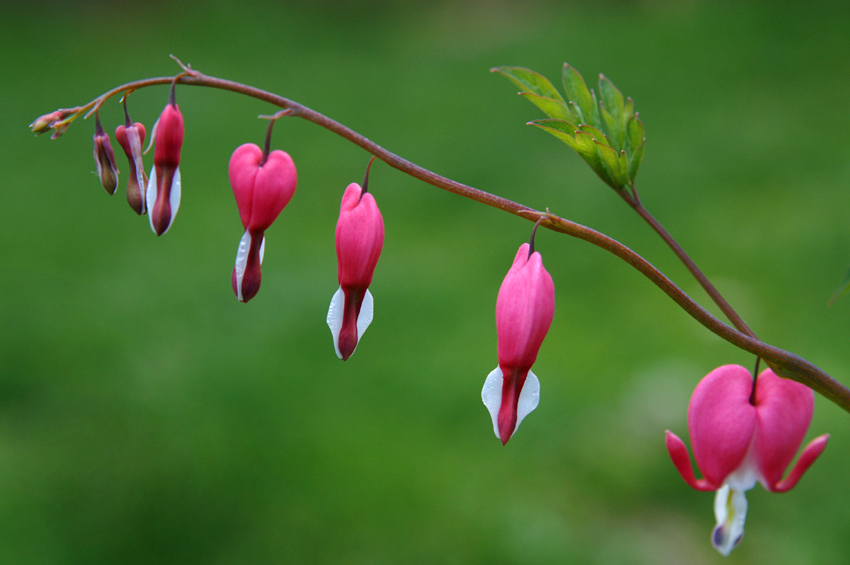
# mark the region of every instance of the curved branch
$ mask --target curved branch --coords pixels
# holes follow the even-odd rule
[[[387,150],[351,129],[320,113],[287,98],[250,86],[224,79],[208,76],[193,70],[188,74],[184,72],[176,77],[160,77],[131,82],[112,89],[84,106],[76,109],[75,118],[85,111],[90,111],[98,107],[111,97],[126,91],[163,84],[179,83],[227,90],[258,99],[290,111],[290,115],[299,117],[325,128],[376,156],[389,165],[424,182],[458,195],[510,213],[533,222],[539,222],[544,227],[588,242],[608,251],[628,263],[655,284],[690,315],[709,330],[737,347],[761,357],[778,374],[809,386],[850,413],[850,390],[813,364],[794,354],[761,341],[720,321],[691,298],[660,271],[631,249],[610,237],[590,228],[550,213],[540,211],[444,177],[423,168]]]

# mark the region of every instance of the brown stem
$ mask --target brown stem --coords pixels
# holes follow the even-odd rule
[[[389,165],[424,182],[477,202],[482,203],[534,222],[539,222],[544,227],[589,242],[621,258],[654,283],[685,311],[709,330],[737,347],[761,357],[778,374],[805,384],[850,413],[850,390],[813,364],[794,354],[758,340],[752,333],[732,328],[715,317],[692,299],[655,267],[629,248],[612,238],[590,228],[550,213],[540,211],[452,180],[427,170],[385,149],[351,129],[312,109],[275,94],[228,80],[212,77],[193,71],[191,75],[183,74],[176,77],[159,77],[132,82],[112,89],[78,110],[77,114],[98,108],[107,99],[122,92],[162,84],[178,83],[223,89],[259,99],[288,110],[294,115],[326,128],[379,158]]]
[[[680,245],[654,217],[644,208],[635,190],[632,195],[620,192],[625,201],[636,211],[669,246],[731,323],[736,328],[743,333],[755,338],[755,334],[725,299]]]

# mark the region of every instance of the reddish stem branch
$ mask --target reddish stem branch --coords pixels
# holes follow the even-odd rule
[[[667,231],[643,206],[635,191],[633,196],[620,192],[624,199],[652,228],[667,244],[732,324],[736,328],[741,332],[751,337],[756,338],[755,334],[725,299],[716,288],[674,238]]]
[[[850,413],[850,390],[813,364],[794,354],[758,340],[728,305],[723,310],[736,325],[740,324],[738,331],[719,320],[697,303],[650,263],[626,246],[599,232],[548,212],[543,212],[466,185],[436,174],[394,154],[349,128],[299,103],[254,87],[223,79],[207,76],[192,70],[177,76],[177,83],[224,89],[261,100],[290,111],[290,115],[300,117],[327,129],[376,156],[392,167],[434,186],[540,224],[548,229],[581,239],[608,251],[627,262],[654,283],[684,310],[709,330],[737,347],[761,357],[778,374],[805,384],[835,403]],[[69,122],[84,112],[98,108],[107,99],[120,93],[156,85],[173,83],[176,77],[159,77],[124,84],[105,93],[77,111]],[[637,210],[662,236],[688,266],[693,263],[671,236],[640,205],[637,199]],[[704,287],[715,288],[695,266],[691,270]],[[716,290],[708,292],[716,302],[719,295]]]

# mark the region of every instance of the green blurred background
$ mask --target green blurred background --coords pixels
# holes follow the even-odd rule
[[[693,491],[679,478],[663,446],[665,428],[686,437],[686,404],[697,381],[717,365],[754,360],[706,331],[635,271],[599,249],[547,231],[536,241],[557,288],[556,318],[535,367],[543,386],[542,402],[505,448],[496,439],[479,390],[496,363],[494,308],[497,289],[531,224],[420,183],[378,163],[369,183],[386,219],[386,245],[373,282],[376,317],[353,358],[344,364],[335,358],[324,315],[337,284],[333,232],[343,187],[361,179],[368,155],[309,122],[285,120],[276,127],[274,145],[291,153],[299,169],[299,191],[268,234],[261,293],[248,306],[236,302],[229,276],[242,230],[227,179],[228,156],[241,142],[261,143],[266,125],[255,118],[273,108],[223,91],[183,87],[177,93],[186,124],[182,206],[170,233],[158,239],[124,202],[126,165],[120,152],[121,189],[109,199],[92,173],[91,122],[78,121],[60,141],[33,137],[25,126],[42,113],[86,102],[119,83],[177,72],[169,52],[202,71],[271,90],[322,111],[403,156],[449,177],[595,227],[634,247],[706,305],[705,297],[657,237],[563,143],[523,123],[543,116],[490,67],[522,64],[557,79],[564,60],[591,79],[602,71],[635,100],[649,138],[638,183],[645,205],[667,226],[762,338],[812,360],[840,380],[850,383],[850,299],[826,307],[850,260],[850,17],[842,2],[574,2],[324,2],[305,3],[37,2],[27,6],[4,3],[0,20],[0,171],[0,245],[5,266],[0,289],[0,562],[9,563],[714,563],[723,560],[710,546],[713,494]],[[850,552],[850,416],[820,397],[808,438],[830,431],[831,445],[795,490],[782,496],[751,490],[746,536],[729,563],[842,563]],[[167,99],[166,86],[133,94],[131,114],[150,127]],[[110,101],[100,115],[110,131],[124,119],[119,104]]]

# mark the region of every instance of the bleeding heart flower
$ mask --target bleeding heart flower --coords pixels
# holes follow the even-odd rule
[[[744,493],[759,482],[770,492],[785,492],[793,488],[827,445],[828,435],[819,436],[808,444],[785,480],[781,478],[801,445],[813,415],[814,393],[805,385],[776,376],[770,368],[761,373],[755,383],[750,372],[740,365],[724,365],[704,377],[695,390],[688,411],[688,425],[696,463],[705,478],[696,480],[687,450],[681,439],[670,431],[666,431],[666,445],[675,466],[686,482],[695,489],[703,491],[716,490],[715,509],[717,524],[712,534],[712,543],[721,554],[727,556],[743,537],[747,503]]]
[[[257,145],[249,143],[240,146],[234,151],[229,164],[229,177],[245,231],[240,242],[232,277],[233,290],[241,302],[247,302],[257,294],[261,280],[261,264],[263,257],[265,240],[264,234],[290,200],[296,190],[297,174],[293,161],[286,152],[279,150],[271,151],[266,159],[264,153]]]
[[[175,101],[175,91],[173,83],[168,103],[161,114],[157,123],[154,127],[155,147],[154,162],[146,192],[146,203],[152,230],[159,236],[168,231],[179,208],[181,195],[181,180],[179,167],[181,150],[184,134],[183,117]]]
[[[540,387],[538,379],[531,370],[554,316],[554,285],[551,277],[545,269],[539,252],[533,252],[531,246],[527,243],[520,246],[513,263],[502,284],[497,298],[496,315],[499,365],[486,379],[482,392],[482,399],[492,418],[495,434],[505,445],[524,418],[538,406]]]
[[[338,277],[339,287],[332,299],[327,318],[327,322],[332,333],[336,355],[346,361],[353,353],[373,317],[373,298],[368,289],[384,243],[384,226],[381,214],[371,193],[365,192],[358,183],[351,183],[346,189],[343,196],[335,236],[338,261]]]

